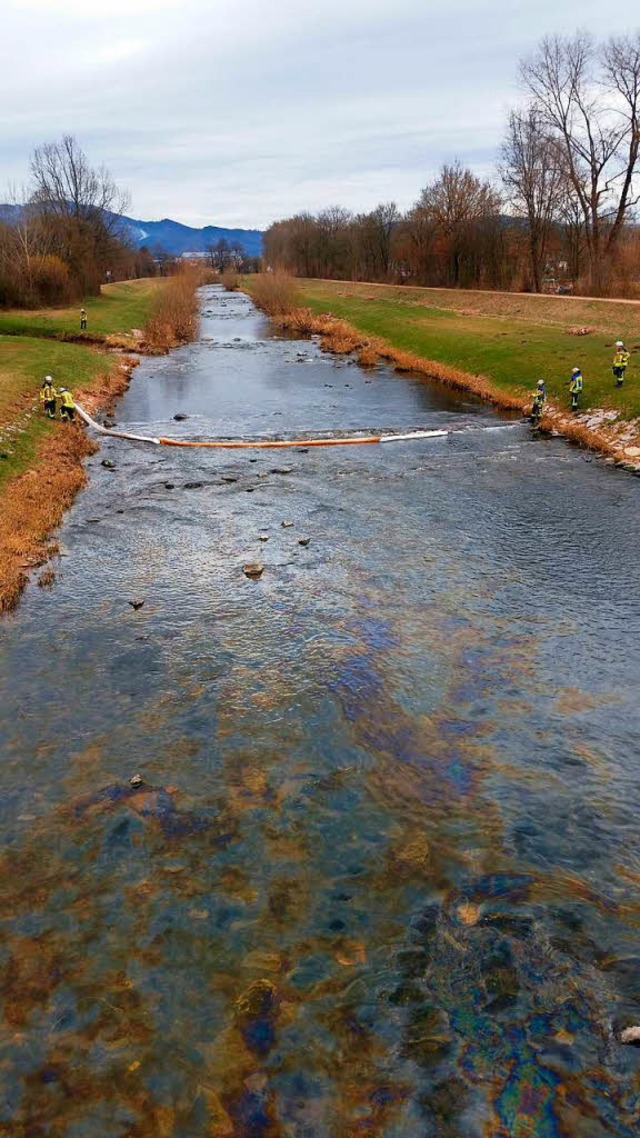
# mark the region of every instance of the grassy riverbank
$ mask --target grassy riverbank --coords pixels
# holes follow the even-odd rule
[[[166,280],[140,280],[104,286],[100,297],[87,300],[88,328],[85,338],[79,332],[79,308],[0,312],[0,612],[14,605],[26,581],[28,570],[45,561],[52,551],[47,539],[85,479],[82,461],[93,447],[82,428],[43,418],[37,399],[43,375],[52,374],[57,385],[64,384],[90,411],[107,407],[126,387],[136,359],[113,351],[115,345],[136,350],[164,351],[187,337],[197,321],[196,279],[177,277]]]
[[[167,283],[166,277],[122,282],[102,287],[101,296],[87,298],[83,303],[87,313],[88,325],[86,332],[80,332],[80,305],[62,309],[20,310],[0,311],[0,335],[21,335],[33,337],[69,337],[90,342],[94,339],[117,334],[130,334],[133,329],[143,330],[159,292]]]
[[[395,347],[475,375],[485,376],[493,385],[509,394],[526,397],[540,376],[545,376],[549,393],[559,406],[568,406],[567,384],[573,365],[582,367],[585,383],[583,407],[615,409],[627,420],[640,416],[640,306],[616,302],[553,297],[421,289],[321,281],[296,281],[303,303],[315,314],[328,311],[366,334],[383,338]],[[615,389],[611,369],[615,339],[623,338],[632,354],[624,388]],[[576,333],[585,328],[590,330],[582,336]]]
[[[327,350],[356,354],[361,366],[374,366],[379,359],[391,363],[397,370],[418,373],[506,408],[528,411],[537,378],[545,377],[549,397],[541,426],[640,470],[640,305],[631,302],[411,288],[331,281],[294,280],[278,273],[247,278],[244,285],[257,304],[283,326],[297,333],[316,333]],[[611,370],[615,339],[623,338],[632,354],[624,388],[616,389]],[[568,383],[573,366],[581,366],[586,382],[578,415],[569,412]]]

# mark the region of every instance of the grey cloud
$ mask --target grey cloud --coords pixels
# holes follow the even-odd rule
[[[637,18],[629,0],[617,4],[614,17],[594,0],[478,3],[468,0],[114,0],[102,7],[77,0],[3,0],[0,147],[3,159],[0,180],[24,180],[32,146],[69,130],[77,135],[95,163],[105,162],[132,195],[132,212],[143,218],[170,216],[186,221],[261,225],[296,210],[340,202],[358,211],[390,198],[407,207],[443,160],[458,156],[483,173],[491,170],[507,109],[518,95],[515,80],[518,57],[532,48],[543,33],[585,26],[602,36],[632,28]]]

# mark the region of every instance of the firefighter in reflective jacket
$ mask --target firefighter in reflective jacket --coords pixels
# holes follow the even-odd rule
[[[533,401],[530,416],[530,420],[533,425],[537,426],[540,420],[543,410],[546,397],[546,387],[544,379],[537,380],[537,387],[533,397]]]
[[[60,401],[60,418],[64,421],[74,422],[75,414],[75,404],[72,396],[66,387],[60,387],[58,393]]]
[[[569,382],[569,390],[571,397],[571,411],[578,411],[578,405],[579,397],[582,393],[583,389],[583,379],[581,371],[578,367],[572,370],[572,376]]]
[[[54,419],[56,410],[56,391],[54,386],[52,376],[46,375],[42,383],[39,397],[46,415],[49,419]]]
[[[629,362],[630,354],[621,339],[616,342],[616,351],[613,362],[612,370],[616,383],[616,387],[621,387],[624,381],[626,368]]]

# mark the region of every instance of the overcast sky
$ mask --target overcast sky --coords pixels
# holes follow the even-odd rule
[[[482,174],[491,172],[508,107],[517,99],[516,64],[546,32],[573,32],[579,25],[602,37],[631,30],[640,24],[637,3],[621,0],[613,6],[594,0],[293,0],[29,0],[0,0],[0,190],[11,181],[25,181],[31,148],[67,132],[75,134],[95,165],[106,164],[120,185],[131,191],[130,215],[148,221],[167,216],[197,226],[208,223],[261,228],[276,218],[337,203],[361,211],[387,199],[407,208],[443,161],[457,157]]]

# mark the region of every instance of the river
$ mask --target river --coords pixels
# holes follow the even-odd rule
[[[331,1138],[630,1137],[639,1131],[640,1051],[617,1042],[621,1028],[640,1022],[639,857],[640,482],[559,441],[534,439],[525,426],[437,386],[323,354],[314,342],[284,340],[243,295],[203,289],[201,339],[162,358],[144,358],[116,412],[122,428],[192,438],[448,427],[449,437],[378,446],[250,452],[157,449],[108,439],[89,461],[90,481],[63,522],[57,580],[50,590],[29,586],[19,609],[0,626],[3,1019],[0,1054],[0,1133],[15,1138],[224,1138]],[[247,580],[241,566],[259,559],[266,567],[260,580]]]

